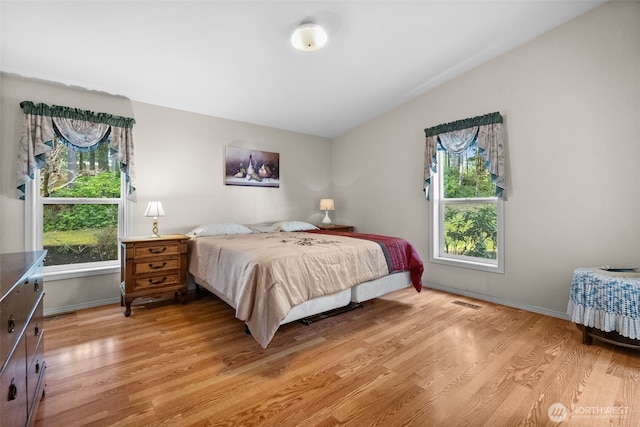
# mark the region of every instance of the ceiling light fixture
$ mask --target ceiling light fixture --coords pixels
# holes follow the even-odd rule
[[[315,24],[307,23],[299,26],[293,33],[291,37],[291,42],[295,49],[305,52],[312,52],[320,49],[325,46],[328,38],[327,34],[321,26]]]

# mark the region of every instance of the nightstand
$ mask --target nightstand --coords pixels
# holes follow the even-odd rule
[[[327,230],[345,232],[353,232],[354,230],[354,226],[349,225],[329,224],[320,224],[316,226],[320,229],[325,230]]]
[[[189,239],[186,235],[165,235],[158,237],[137,237],[120,239],[121,263],[121,305],[126,306],[124,314],[128,317],[131,313],[131,304],[134,299],[142,297],[154,297],[158,295],[171,292],[175,293],[180,292],[182,303],[186,303],[187,283],[187,243]]]

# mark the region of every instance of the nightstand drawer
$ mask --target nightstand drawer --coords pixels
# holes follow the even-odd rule
[[[156,259],[151,259],[147,261],[134,263],[134,274],[141,274],[157,272],[163,272],[171,270],[175,270],[180,268],[180,260],[179,256],[174,258],[167,258],[155,260]]]
[[[175,272],[175,274],[171,274],[141,278],[136,278],[134,284],[134,291],[141,290],[149,290],[155,288],[161,288],[173,285],[181,285],[180,274]]]
[[[141,258],[161,256],[177,255],[180,254],[180,242],[161,242],[157,243],[153,243],[145,244],[137,244],[135,248],[134,256],[136,259]]]

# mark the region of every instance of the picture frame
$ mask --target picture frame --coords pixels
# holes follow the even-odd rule
[[[225,184],[228,185],[279,188],[280,184],[279,173],[279,153],[265,151],[232,146],[227,146],[225,152]]]

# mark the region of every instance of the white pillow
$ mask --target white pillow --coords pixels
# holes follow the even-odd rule
[[[253,233],[264,233],[273,232],[277,231],[273,224],[269,223],[258,223],[254,224],[245,224],[246,227],[250,229]]]
[[[273,227],[278,231],[298,231],[315,230],[319,229],[314,225],[306,222],[300,221],[281,221],[273,224]]]
[[[223,235],[227,235],[248,234],[252,233],[251,229],[245,226],[240,224],[230,223],[213,223],[209,224],[205,224],[195,228],[186,235],[192,237],[206,236]]]

